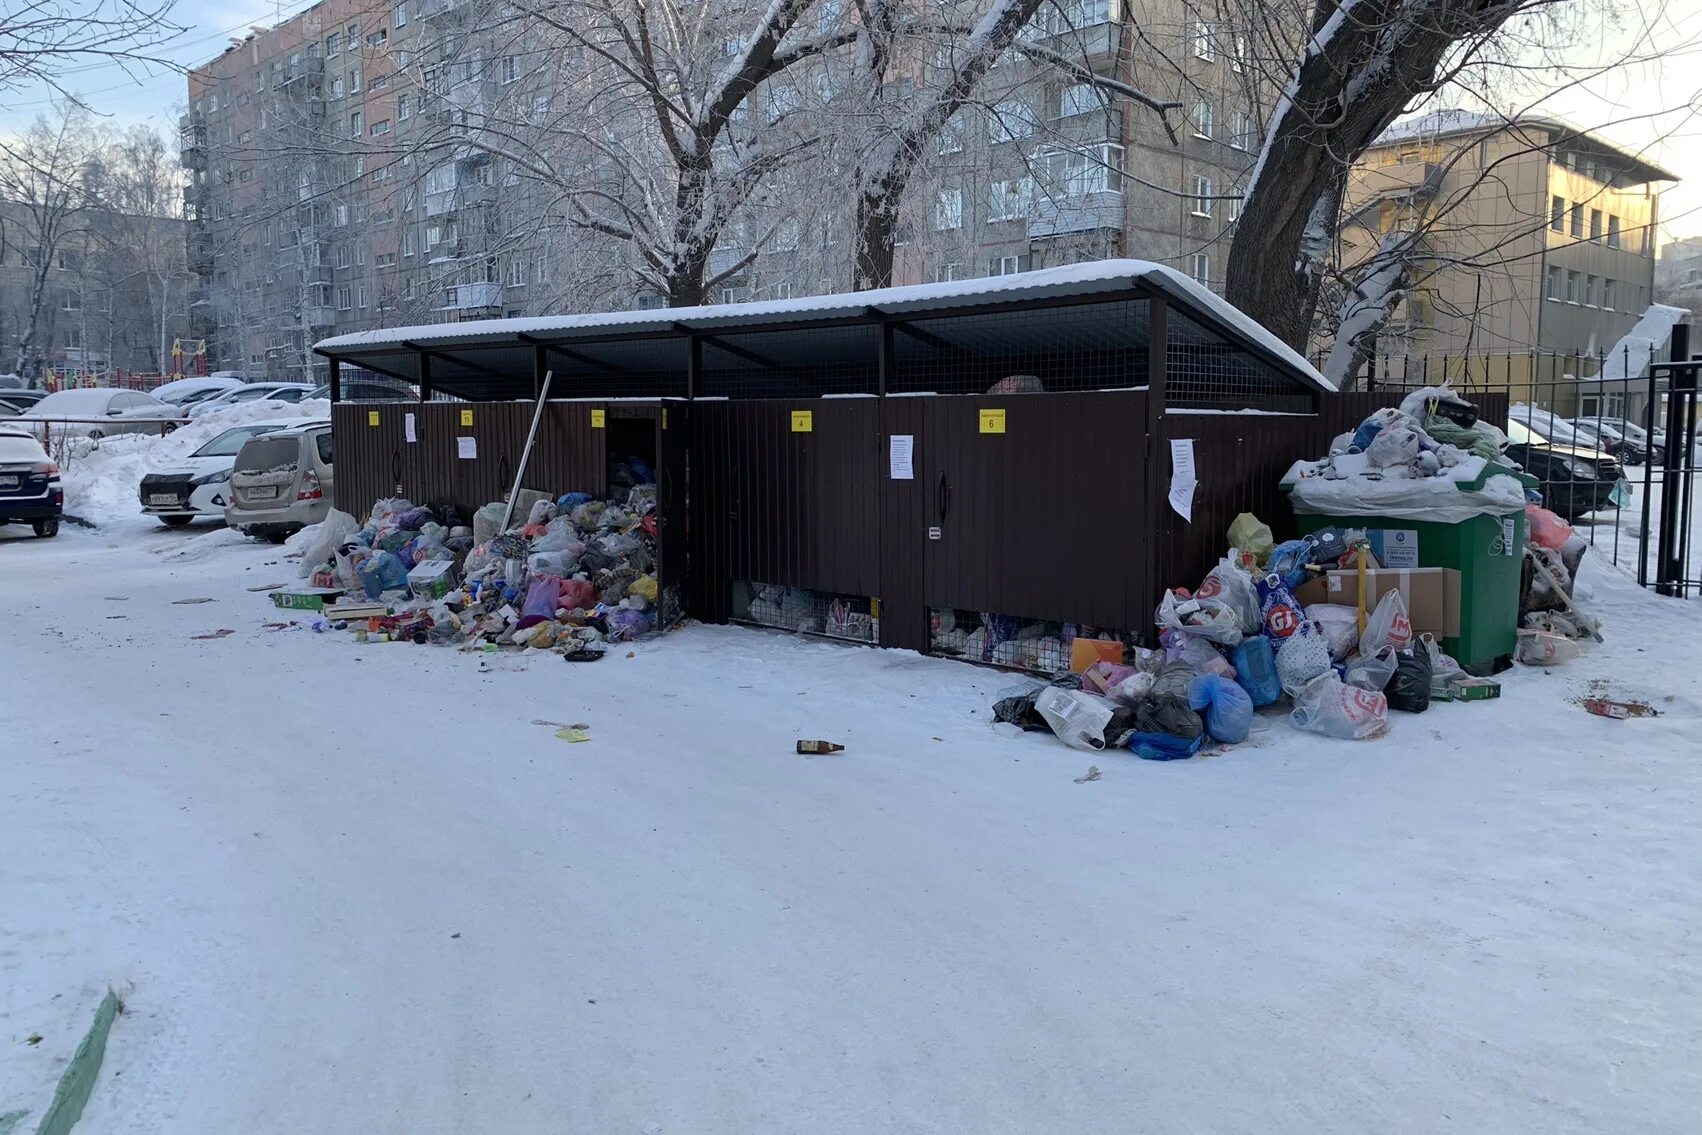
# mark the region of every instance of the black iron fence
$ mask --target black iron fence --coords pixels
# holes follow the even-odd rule
[[[1702,534],[1696,533],[1694,503],[1699,466],[1697,423],[1697,374],[1702,362],[1689,359],[1688,327],[1675,326],[1668,360],[1627,348],[1602,356],[1531,351],[1472,355],[1403,355],[1372,358],[1353,382],[1361,390],[1391,394],[1445,384],[1466,397],[1494,394],[1507,397],[1509,452],[1540,482],[1545,505],[1571,523],[1599,555],[1635,574],[1640,584],[1674,596],[1702,595]]]

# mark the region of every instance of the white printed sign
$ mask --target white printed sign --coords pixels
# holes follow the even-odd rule
[[[472,436],[457,436],[457,454],[459,459],[477,459],[477,438]]]
[[[1168,499],[1171,506],[1184,520],[1191,522],[1191,508],[1197,482],[1193,439],[1171,439],[1170,444],[1172,463],[1172,476]]]
[[[891,479],[914,479],[913,457],[914,453],[914,435],[889,435],[889,470]]]

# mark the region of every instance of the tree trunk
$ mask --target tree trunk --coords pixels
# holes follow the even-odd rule
[[[853,290],[860,291],[888,287],[893,283],[897,213],[902,187],[895,186],[888,177],[858,196],[855,224],[855,249],[853,269]]]

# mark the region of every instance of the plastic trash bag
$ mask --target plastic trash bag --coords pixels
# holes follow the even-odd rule
[[[561,512],[568,512],[594,499],[593,494],[581,492],[569,492],[557,498],[556,504]]]
[[[1281,577],[1283,582],[1291,589],[1300,586],[1307,578],[1306,566],[1314,561],[1315,544],[1309,538],[1283,542],[1273,549],[1269,559],[1268,572]]]
[[[557,508],[554,502],[547,499],[535,501],[529,510],[526,523],[530,525],[541,525],[549,523],[556,516]]]
[[[1530,542],[1552,550],[1559,550],[1573,534],[1573,529],[1554,513],[1537,505],[1528,505],[1526,509]]]
[[[1169,629],[1232,646],[1242,639],[1240,619],[1234,609],[1222,601],[1208,598],[1202,599],[1179,600],[1173,592],[1166,592],[1155,614],[1156,624],[1161,631]]]
[[[1160,640],[1164,647],[1164,659],[1167,664],[1171,662],[1182,662],[1202,672],[1215,673],[1225,677],[1233,677],[1234,669],[1219,651],[1207,641],[1171,628],[1161,633]]]
[[[1379,432],[1366,448],[1365,452],[1372,466],[1382,468],[1412,465],[1417,459],[1420,448],[1420,439],[1417,431],[1408,425],[1390,425]]]
[[[649,612],[621,608],[610,612],[607,617],[607,622],[611,641],[635,639],[649,632],[653,625],[651,616]]]
[[[1421,714],[1429,708],[1432,688],[1433,666],[1426,644],[1421,640],[1414,643],[1411,649],[1396,656],[1397,670],[1383,689],[1390,709]]]
[[[1088,666],[1080,673],[1079,680],[1083,689],[1108,697],[1111,690],[1138,672],[1135,667],[1102,660]]]
[[[1271,640],[1262,634],[1247,638],[1232,651],[1230,658],[1237,682],[1249,696],[1253,706],[1263,706],[1276,702],[1283,692],[1276,665],[1275,652]]]
[[[569,611],[580,610],[589,611],[597,605],[597,596],[595,588],[589,581],[577,577],[562,580],[557,600],[558,608]]]
[[[358,572],[365,595],[370,600],[377,601],[384,591],[400,589],[406,586],[407,570],[395,554],[387,551],[378,551],[366,558],[359,566]]]
[[[1189,683],[1189,702],[1192,709],[1201,711],[1207,733],[1216,741],[1232,744],[1244,741],[1250,732],[1254,707],[1248,694],[1234,682],[1216,675],[1200,674]]]
[[[1262,565],[1266,562],[1274,545],[1274,537],[1270,528],[1250,513],[1240,513],[1231,524],[1227,533],[1229,545],[1252,556],[1255,563]]]
[[[1141,759],[1162,761],[1186,759],[1196,754],[1203,745],[1205,737],[1203,733],[1190,739],[1163,733],[1134,732],[1125,743]]]
[[[1297,728],[1322,735],[1346,739],[1367,739],[1377,737],[1387,731],[1387,702],[1384,695],[1347,686],[1330,670],[1320,675],[1302,689],[1295,697],[1296,706],[1289,718]]]
[[[1326,640],[1333,661],[1340,661],[1352,653],[1359,640],[1357,608],[1338,604],[1320,603],[1305,607],[1304,612],[1306,617]]]
[[[1238,565],[1234,557],[1230,556],[1223,559],[1209,572],[1194,593],[1195,600],[1215,599],[1229,606],[1238,617],[1242,634],[1257,634],[1262,626],[1262,617],[1257,588],[1252,576]]]
[[[554,619],[563,580],[557,576],[541,576],[533,579],[528,589],[517,626],[522,629]]]
[[[1276,670],[1282,689],[1291,696],[1296,696],[1299,690],[1319,675],[1330,670],[1331,662],[1328,645],[1321,634],[1308,633],[1291,637],[1279,644],[1276,655]]]
[[[1369,617],[1358,648],[1362,654],[1374,654],[1386,647],[1391,647],[1398,652],[1408,649],[1415,637],[1404,599],[1398,590],[1392,589],[1383,595]]]
[[[1200,738],[1204,732],[1204,723],[1189,703],[1188,686],[1199,671],[1184,663],[1169,663],[1161,670],[1146,698],[1135,707],[1137,733],[1164,734],[1189,740]]]
[[[1397,654],[1392,648],[1386,647],[1373,655],[1356,655],[1348,659],[1344,665],[1343,681],[1349,685],[1372,692],[1383,692],[1398,670]]]
[[[398,514],[394,518],[395,527],[405,530],[416,531],[434,520],[434,515],[429,508],[421,507],[414,507]]]
[[[1097,751],[1105,748],[1104,731],[1111,720],[1115,706],[1103,697],[1083,691],[1051,686],[1041,691],[1035,700],[1035,708],[1046,720],[1060,740],[1074,748]]]
[[[314,570],[332,560],[338,549],[344,545],[359,528],[359,523],[353,515],[333,509],[323,521],[304,529],[289,542],[294,545],[297,539],[302,539],[300,572],[303,576],[311,575]]]
[[[1277,644],[1293,635],[1309,630],[1309,626],[1290,587],[1278,574],[1272,573],[1259,580],[1258,587],[1265,633]]]
[[[1110,699],[1123,706],[1136,707],[1149,696],[1156,680],[1156,674],[1152,672],[1137,670],[1126,679],[1110,689],[1107,694]]]
[[[386,526],[395,526],[394,522],[396,517],[416,507],[413,502],[404,498],[385,498],[374,503],[369,518],[369,523],[374,529]]]
[[[1516,656],[1519,662],[1529,665],[1547,666],[1560,664],[1571,661],[1579,656],[1580,650],[1578,643],[1562,635],[1541,631],[1521,629],[1518,633]]]
[[[475,545],[486,544],[501,534],[501,524],[507,506],[501,502],[491,502],[481,507],[475,512],[473,520],[473,532]]]

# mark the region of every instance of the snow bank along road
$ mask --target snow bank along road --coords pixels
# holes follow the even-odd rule
[[[1299,735],[1280,720],[1225,756],[1168,765],[1103,754],[1103,781],[1073,784],[1089,760],[1043,737],[1006,738],[988,728],[988,706],[1009,678],[963,665],[732,629],[693,628],[589,667],[261,629],[275,612],[246,588],[293,578],[277,549],[204,527],[169,533],[139,522],[42,541],[0,537],[0,1108],[38,1109],[109,981],[128,992],[83,1132],[287,1133],[1246,1132],[1694,1132],[1702,1101],[1699,942],[1698,608],[1645,596],[1608,571],[1586,573],[1585,592],[1608,619],[1609,642],[1562,672],[1510,674],[1503,700],[1398,717],[1389,740],[1354,744]],[[1596,682],[1662,709],[1655,721],[1606,722],[1569,703]],[[791,751],[798,736],[845,741],[845,756],[804,760]],[[533,719],[590,723],[591,742],[566,745]]]

